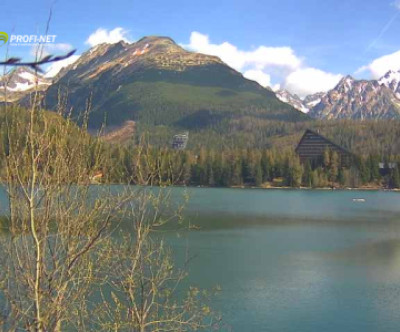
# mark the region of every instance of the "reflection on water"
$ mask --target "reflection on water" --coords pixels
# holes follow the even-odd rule
[[[215,304],[234,331],[398,331],[400,327],[400,228],[400,194],[387,192],[314,191],[284,191],[209,189],[192,189],[192,199],[187,210],[187,218],[201,227],[200,231],[185,233],[180,237],[170,233],[169,240],[181,261],[188,242],[190,254],[197,255],[190,268],[192,282],[204,287],[221,284],[223,291]],[[367,203],[354,203],[352,197],[364,197]]]
[[[216,299],[215,306],[223,315],[228,325],[226,331],[319,331],[333,332],[340,331],[400,331],[400,193],[378,192],[289,190],[255,190],[190,188],[189,193],[191,198],[185,213],[186,218],[198,230],[161,233],[172,246],[178,262],[183,263],[188,257],[194,257],[189,266],[190,278],[188,282],[203,287],[222,286],[222,292]],[[174,188],[172,193],[177,204],[182,201],[183,188]],[[365,203],[352,202],[354,197],[366,199]],[[0,205],[4,202],[5,194],[0,192]],[[123,188],[117,186],[113,189],[117,192]]]

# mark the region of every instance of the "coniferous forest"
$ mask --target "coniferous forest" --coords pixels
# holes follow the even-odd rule
[[[400,128],[397,121],[381,121],[360,122],[347,120],[334,122],[311,121],[298,123],[290,123],[267,121],[264,126],[248,124],[249,128],[242,130],[234,130],[235,136],[227,132],[210,129],[206,130],[191,131],[187,149],[180,151],[171,149],[172,134],[181,129],[150,127],[139,128],[134,137],[123,142],[105,142],[100,135],[86,135],[93,148],[91,155],[96,156],[99,149],[104,158],[103,162],[91,161],[97,163],[99,176],[94,182],[101,182],[105,179],[118,183],[162,185],[167,184],[194,186],[229,187],[256,187],[361,188],[400,188],[399,166],[381,171],[379,166],[400,163],[400,147],[397,139],[400,135]],[[339,156],[333,151],[325,151],[322,164],[316,165],[301,162],[294,150],[306,128],[317,130],[337,143],[353,152],[354,156],[350,167],[342,167]],[[24,133],[6,131],[6,124],[13,121],[28,121],[27,112],[23,109],[16,108],[9,111],[9,116],[0,129],[1,141],[1,167],[3,175],[8,152],[7,141],[8,135],[19,135],[22,142]],[[53,112],[44,112],[44,118],[49,119],[49,123],[69,122]],[[68,141],[73,142],[75,133],[87,130],[74,125],[74,129],[70,131]],[[46,130],[52,130],[51,125],[47,125]],[[258,141],[253,146],[252,141]]]
[[[383,157],[375,155],[368,155],[355,158],[351,167],[342,167],[338,155],[331,151],[325,150],[323,164],[317,167],[312,167],[310,163],[301,164],[298,156],[290,149],[283,150],[273,149],[235,149],[219,151],[218,150],[202,148],[197,152],[191,150],[183,151],[175,151],[165,148],[149,148],[143,156],[143,150],[133,147],[122,147],[112,148],[112,158],[114,162],[110,169],[104,171],[115,182],[148,184],[149,179],[143,174],[136,174],[135,169],[135,163],[139,158],[144,165],[158,165],[160,177],[150,179],[151,184],[173,184],[193,186],[238,187],[244,186],[261,187],[298,187],[321,188],[329,187],[342,188],[400,188],[400,176],[398,167],[392,169],[386,173],[380,171],[379,166]],[[399,157],[390,161],[400,161]]]
[[[148,164],[158,165],[161,177],[152,179],[152,183],[172,183],[181,185],[226,187],[247,186],[261,187],[358,188],[399,188],[399,171],[398,166],[389,170],[379,169],[380,164],[385,168],[400,161],[400,146],[397,139],[400,135],[400,128],[397,121],[359,121],[343,120],[341,121],[311,121],[296,123],[291,123],[268,121],[264,123],[247,123],[248,128],[233,128],[229,131],[212,129],[191,131],[187,150],[175,151],[170,148],[172,135],[177,132],[166,128],[147,128],[138,131],[136,139],[122,144],[106,144],[114,161],[113,166],[105,172],[115,182],[145,183],[135,172],[135,163],[139,159]],[[342,167],[339,156],[331,151],[325,151],[322,164],[318,165],[302,164],[294,151],[304,132],[308,128],[314,129],[355,154],[350,167]],[[143,142],[146,142],[146,158],[143,157]]]

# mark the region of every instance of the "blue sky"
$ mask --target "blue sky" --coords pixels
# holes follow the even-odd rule
[[[287,88],[301,95],[330,88],[342,75],[350,74],[360,78],[376,78],[388,69],[400,70],[400,0],[349,0],[343,1],[323,0],[250,0],[242,1],[234,0],[172,1],[150,0],[146,1],[124,0],[105,1],[101,0],[74,1],[25,0],[0,2],[0,30],[12,34],[44,34],[49,9],[54,8],[49,33],[57,35],[57,46],[53,46],[52,52],[61,53],[70,46],[76,48],[80,54],[91,46],[87,41],[91,34],[93,43],[123,38],[133,42],[145,35],[163,35],[172,37],[176,42],[196,51],[218,55],[231,66],[264,85]],[[8,53],[28,59],[32,56],[32,49],[26,46],[12,46]],[[4,58],[6,49],[3,45],[0,49],[0,56]],[[97,30],[97,38],[93,37]]]

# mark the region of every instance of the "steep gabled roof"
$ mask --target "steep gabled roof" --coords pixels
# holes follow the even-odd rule
[[[342,147],[323,136],[316,132],[309,129],[307,129],[303,135],[295,150],[296,154],[298,151],[305,139],[307,139],[308,134],[311,134],[319,137],[324,140],[327,144],[332,146],[343,153],[351,155],[353,155],[354,154],[350,151]]]

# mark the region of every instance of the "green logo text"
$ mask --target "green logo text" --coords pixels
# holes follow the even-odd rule
[[[7,43],[8,39],[8,34],[5,32],[0,32],[0,46],[1,46]]]

